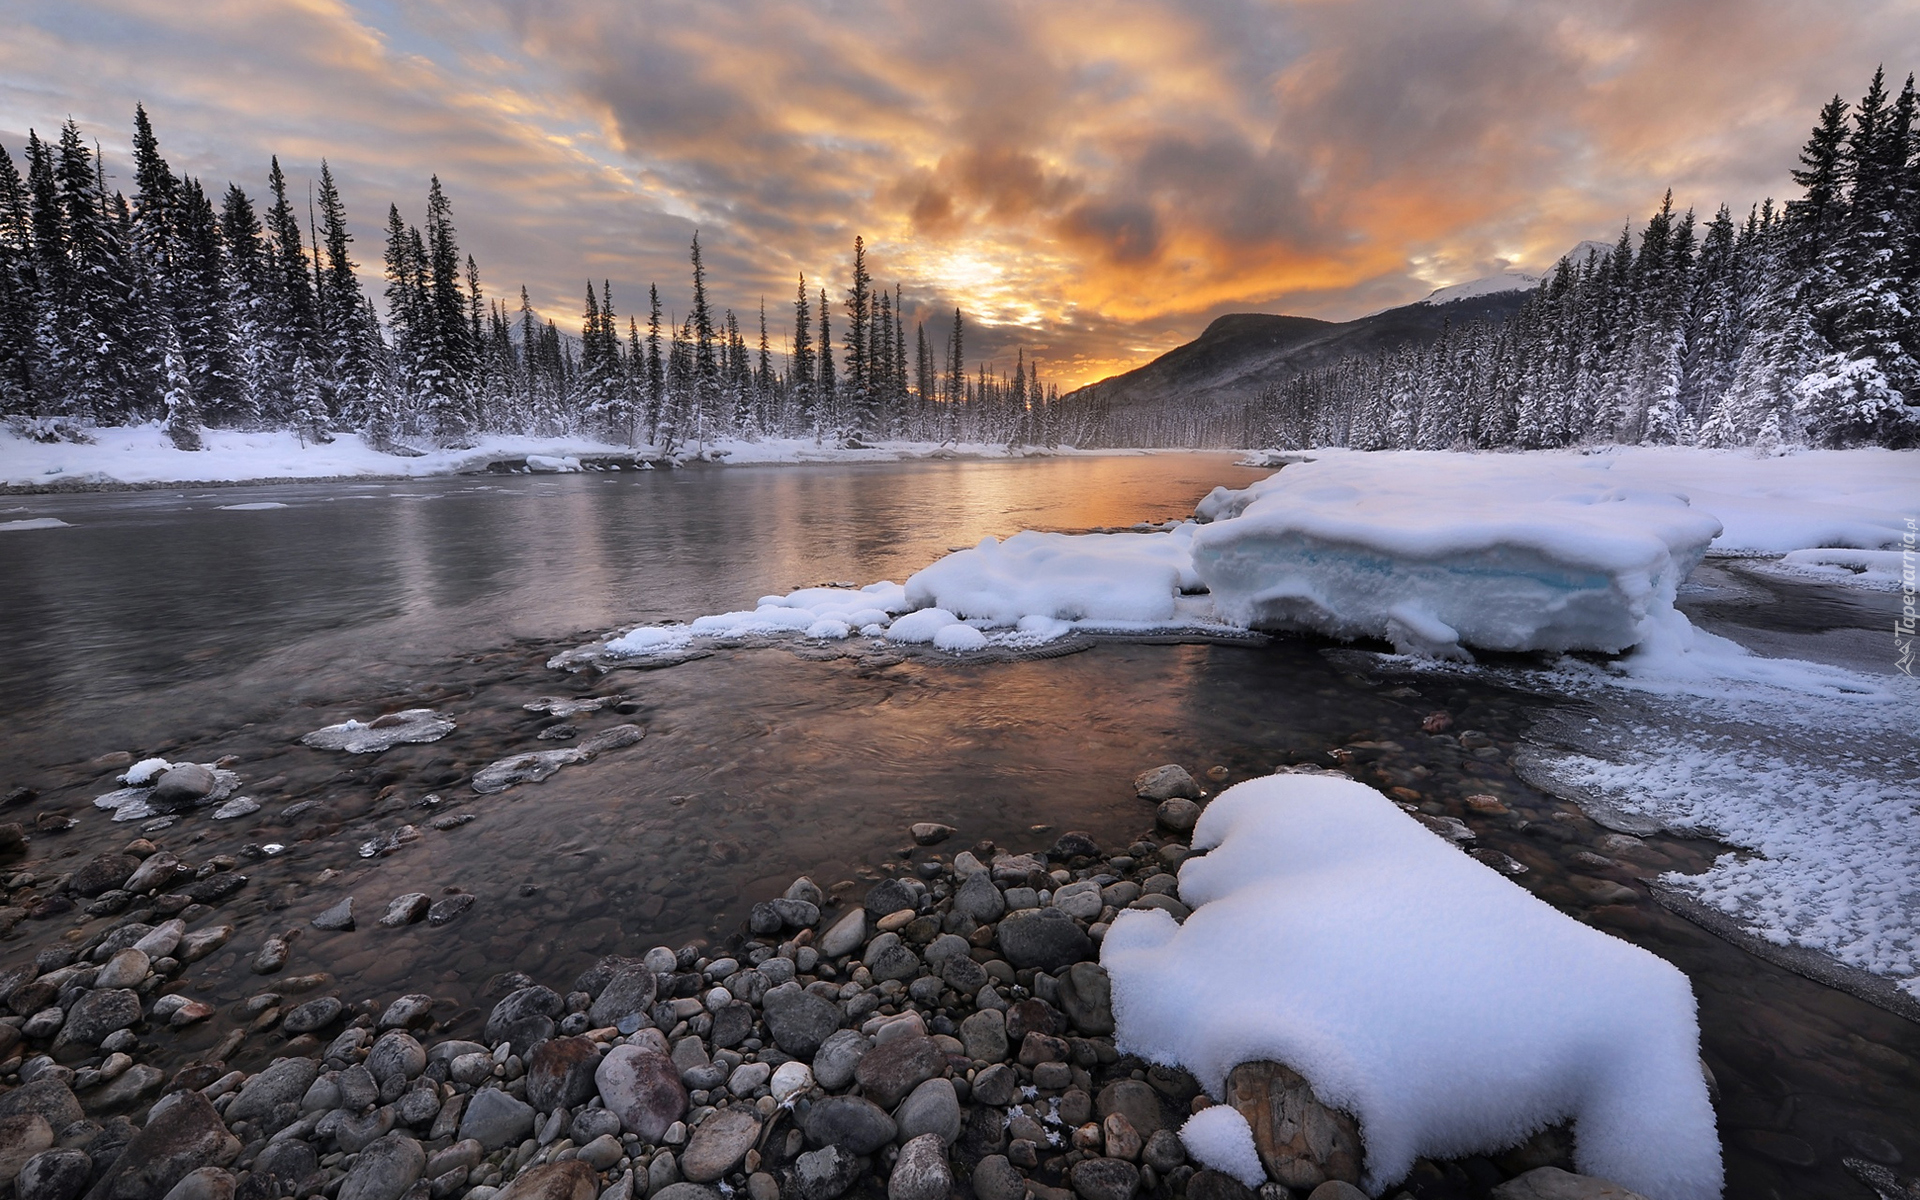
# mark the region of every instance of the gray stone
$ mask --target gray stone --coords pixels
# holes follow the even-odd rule
[[[393,1106],[395,1117],[400,1124],[415,1128],[430,1125],[437,1117],[442,1107],[438,1089],[432,1086],[430,1080],[420,1080],[408,1089]]]
[[[1117,1158],[1101,1157],[1084,1160],[1073,1167],[1069,1177],[1075,1194],[1083,1200],[1130,1200],[1140,1188],[1139,1169],[1133,1164]]]
[[[224,1166],[232,1162],[240,1150],[240,1141],[230,1134],[209,1100],[198,1092],[186,1090],[150,1114],[146,1126],[133,1135],[112,1165],[88,1193],[89,1200],[149,1200],[164,1196],[190,1172],[204,1166]]]
[[[1202,808],[1192,800],[1182,797],[1174,797],[1161,802],[1156,810],[1156,820],[1158,824],[1178,834],[1189,834],[1197,824]]]
[[[595,1074],[599,1064],[599,1048],[588,1038],[575,1036],[550,1039],[534,1047],[527,1062],[526,1100],[538,1110],[549,1111],[561,1107],[574,1108],[596,1093]]]
[[[39,1114],[56,1133],[83,1118],[82,1108],[64,1078],[48,1076],[35,1078],[0,1095],[0,1119],[18,1115]]]
[[[1053,893],[1050,903],[1075,918],[1091,921],[1097,917],[1104,905],[1099,884],[1096,880],[1084,880],[1066,885]]]
[[[155,780],[148,802],[156,807],[167,808],[194,804],[213,794],[218,784],[215,772],[206,766],[195,763],[183,763],[171,767]]]
[[[1230,1175],[1212,1169],[1203,1169],[1196,1172],[1188,1181],[1187,1194],[1188,1200],[1257,1200],[1258,1194]]]
[[[953,1186],[953,1178],[947,1155],[947,1143],[935,1134],[926,1134],[911,1140],[903,1146],[890,1174],[887,1193],[889,1200],[946,1200]]]
[[[359,1115],[352,1115],[340,1110],[332,1115],[331,1133],[342,1149],[349,1153],[357,1153],[391,1133],[396,1125],[396,1114],[392,1106],[384,1106]]]
[[[619,1118],[605,1108],[581,1108],[576,1111],[567,1131],[567,1136],[577,1144],[584,1145],[603,1135],[611,1135],[617,1139],[623,1130]]]
[[[298,1185],[311,1179],[318,1170],[317,1155],[310,1145],[298,1138],[288,1137],[270,1142],[253,1161],[248,1195],[262,1197],[307,1195]]]
[[[621,1021],[635,1014],[646,1014],[656,1000],[657,980],[655,973],[643,965],[633,965],[616,972],[599,992],[589,1010],[589,1023],[595,1027],[616,1026]]]
[[[131,1026],[141,1019],[141,1005],[139,996],[131,990],[119,988],[90,991],[81,996],[68,1011],[61,1033],[66,1040],[86,1045],[97,1045],[109,1034]]]
[[[337,997],[324,996],[304,1003],[287,1012],[282,1021],[282,1030],[294,1035],[316,1032],[331,1024],[341,1016],[345,1006]]]
[[[884,1109],[865,1097],[830,1096],[813,1104],[805,1119],[805,1133],[808,1141],[817,1146],[836,1145],[858,1155],[871,1154],[893,1141],[898,1127]]]
[[[1354,1185],[1338,1180],[1329,1180],[1314,1188],[1306,1200],[1370,1200],[1366,1193]]]
[[[364,1147],[341,1183],[337,1200],[397,1200],[421,1178],[426,1164],[426,1155],[419,1143],[411,1137],[398,1133],[386,1135]]]
[[[469,1099],[459,1124],[458,1135],[461,1139],[474,1139],[489,1151],[518,1142],[530,1135],[534,1127],[535,1111],[531,1106],[500,1089],[488,1088],[474,1092]]]
[[[479,1142],[470,1139],[457,1142],[433,1154],[428,1160],[424,1172],[427,1177],[434,1178],[453,1170],[466,1170],[479,1163],[485,1156],[485,1149]]]
[[[1647,1200],[1644,1196],[1605,1179],[1571,1173],[1552,1166],[1545,1166],[1525,1173],[1492,1189],[1493,1200]]]
[[[382,1035],[373,1045],[364,1064],[376,1082],[383,1084],[390,1078],[395,1076],[410,1079],[418,1075],[426,1066],[426,1052],[417,1040],[405,1032],[394,1030]]]
[[[816,944],[819,953],[825,958],[838,958],[851,953],[866,941],[867,916],[864,910],[853,910],[841,918],[820,937]]]
[[[134,1108],[158,1093],[166,1079],[165,1073],[158,1068],[145,1064],[133,1064],[93,1095],[89,1107],[96,1113],[112,1113]]]
[[[28,1161],[52,1147],[55,1140],[55,1132],[47,1120],[38,1113],[26,1112],[0,1118],[0,1183],[11,1178],[22,1170]]]
[[[230,1172],[218,1167],[203,1167],[188,1173],[166,1193],[165,1200],[232,1200],[236,1189],[236,1180]]]
[[[1004,1014],[996,1010],[986,1009],[974,1013],[961,1022],[959,1035],[966,1053],[972,1059],[993,1063],[1004,1061],[1010,1053]]]
[[[162,850],[148,856],[132,874],[120,886],[125,890],[138,896],[169,885],[181,875],[191,873],[173,853]]]
[[[959,994],[972,996],[990,981],[983,968],[970,957],[957,955],[946,959],[940,970],[940,979]]]
[[[588,757],[636,744],[645,737],[645,729],[630,722],[610,727],[596,734],[581,744],[580,748]]]
[[[1185,768],[1175,764],[1167,764],[1142,773],[1134,779],[1135,794],[1141,798],[1158,802],[1178,797],[1193,800],[1201,798],[1201,789]]]
[[[431,906],[431,897],[424,893],[415,892],[402,895],[389,902],[386,913],[378,920],[381,926],[390,928],[410,925],[425,918]]]
[[[185,931],[185,923],[176,918],[162,923],[140,938],[132,947],[143,952],[153,961],[172,956],[180,944]]]
[[[927,1080],[947,1073],[946,1055],[930,1037],[910,1036],[891,1041],[868,1052],[856,1066],[855,1075],[865,1094],[884,1107],[896,1106],[915,1088]]]
[[[1331,1178],[1357,1184],[1360,1180],[1362,1148],[1358,1126],[1351,1116],[1321,1104],[1306,1079],[1277,1062],[1250,1062],[1237,1065],[1226,1079],[1225,1100],[1245,1117],[1253,1132],[1255,1146],[1270,1179],[1289,1187],[1310,1189]]]
[[[432,997],[424,994],[408,994],[397,998],[384,1010],[377,1022],[377,1027],[382,1030],[395,1029],[408,1029],[427,1026],[431,1021],[431,1012],[434,1002]]]
[[[840,1026],[842,1014],[837,1005],[805,990],[797,982],[788,982],[768,990],[762,998],[762,1012],[774,1041],[784,1053],[801,1058],[812,1058]]]
[[[475,904],[477,898],[470,893],[465,892],[446,896],[432,904],[427,915],[429,925],[435,927],[443,926],[458,918]]]
[[[979,1072],[973,1080],[972,1097],[978,1103],[994,1107],[1003,1107],[1012,1102],[1018,1083],[1018,1078],[1013,1068],[1003,1063],[996,1063]]]
[[[552,1019],[560,1015],[565,1007],[562,998],[550,988],[534,984],[512,992],[501,1000],[491,1012],[483,1032],[484,1041],[491,1046],[505,1040],[512,1042],[516,1052],[524,1053],[533,1045],[551,1036],[553,1031]]]
[[[904,944],[897,933],[888,932],[878,935],[868,943],[863,961],[874,979],[878,981],[911,979],[921,973],[922,965],[918,956]]]
[[[354,1113],[362,1112],[377,1102],[379,1094],[379,1086],[365,1063],[358,1063],[338,1073],[335,1080],[340,1106]]]
[[[1143,1081],[1124,1079],[1110,1083],[1101,1089],[1096,1098],[1096,1111],[1101,1118],[1116,1114],[1124,1116],[1136,1131],[1145,1136],[1169,1127],[1158,1093]]]
[[[92,986],[97,989],[131,988],[140,983],[150,973],[151,959],[146,953],[136,948],[130,947],[116,952],[99,968]]]
[[[1004,1154],[993,1154],[983,1158],[976,1164],[971,1178],[977,1200],[1024,1200],[1028,1190],[1027,1182],[1011,1164]]]
[[[762,1122],[746,1107],[730,1107],[714,1111],[694,1129],[686,1147],[679,1157],[680,1170],[686,1180],[697,1183],[711,1183],[721,1179],[740,1163],[758,1139]]]
[[[968,876],[956,893],[953,904],[953,912],[981,923],[989,923],[999,920],[1006,910],[1005,897],[986,872],[982,871]]]
[[[130,878],[140,865],[140,860],[125,854],[110,853],[96,856],[73,872],[68,881],[68,890],[78,896],[91,899],[111,890],[118,889]]]
[[[314,917],[311,922],[314,927],[326,931],[352,931],[355,927],[353,912],[353,896],[348,896]]]
[[[91,1179],[92,1163],[84,1151],[77,1149],[49,1149],[32,1155],[19,1170],[14,1179],[16,1200],[77,1200]]]
[[[606,1171],[624,1157],[625,1153],[617,1134],[604,1133],[580,1146],[577,1157],[598,1171]]]
[[[636,1135],[644,1142],[658,1143],[669,1126],[680,1119],[687,1110],[688,1098],[677,1068],[666,1054],[630,1045],[615,1047],[602,1058],[595,1072],[595,1083],[604,1106],[618,1117],[626,1131]]]
[[[1153,1132],[1146,1140],[1141,1157],[1145,1163],[1163,1174],[1183,1164],[1186,1160],[1185,1148],[1178,1135],[1171,1130],[1163,1129]]]
[[[916,844],[924,846],[938,844],[944,841],[957,831],[953,826],[932,822],[914,823],[910,828],[910,833]]]
[[[852,1082],[859,1062],[873,1047],[873,1041],[856,1030],[840,1030],[828,1036],[821,1044],[811,1063],[814,1080],[823,1088],[830,1091],[840,1090]]]
[[[834,1200],[852,1187],[861,1170],[861,1157],[839,1145],[832,1144],[801,1154],[795,1162],[794,1178],[799,1200]]]
[[[657,1191],[650,1193],[649,1200],[722,1200],[722,1194],[715,1188],[705,1185],[682,1181],[671,1183]]]
[[[996,932],[998,944],[1009,962],[1016,968],[1035,968],[1051,973],[1092,956],[1092,945],[1088,936],[1068,914],[1056,908],[1041,908],[1010,914],[999,922]]]
[[[1115,1029],[1111,1000],[1111,982],[1105,970],[1096,963],[1080,962],[1069,967],[1060,977],[1058,990],[1059,1004],[1073,1026],[1084,1036],[1105,1036],[1113,1033]]]
[[[903,879],[883,879],[869,889],[863,901],[863,908],[870,917],[876,920],[899,910],[912,910],[917,908],[919,892],[910,884]]]
[[[962,1118],[961,1108],[953,1083],[947,1078],[934,1078],[919,1084],[892,1114],[897,1126],[896,1140],[904,1142],[928,1133],[938,1135],[945,1144],[951,1145],[959,1136]]]

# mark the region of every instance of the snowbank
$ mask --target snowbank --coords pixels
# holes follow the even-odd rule
[[[1290,774],[1231,787],[1207,808],[1194,832],[1193,848],[1212,851],[1180,869],[1180,898],[1195,909],[1183,926],[1162,911],[1129,911],[1115,920],[1102,946],[1123,1051],[1189,1069],[1216,1098],[1235,1064],[1279,1060],[1309,1078],[1320,1101],[1358,1116],[1365,1141],[1366,1185],[1375,1192],[1402,1177],[1418,1156],[1445,1158],[1509,1147],[1546,1124],[1574,1119],[1580,1168],[1660,1200],[1707,1200],[1720,1195],[1722,1175],[1714,1117],[1699,1064],[1696,1007],[1686,978],[1668,962],[1561,914],[1427,831],[1374,790],[1345,779]]]
[[[1257,628],[1301,628],[1345,638],[1377,636],[1405,650],[1451,656],[1463,645],[1499,650],[1621,650],[1640,642],[1722,527],[1669,490],[1622,489],[1564,457],[1416,454],[1347,456],[1292,465],[1238,493],[1218,489],[1202,503],[1199,515],[1215,519],[1192,536],[1193,569],[1213,592],[1217,610],[1227,620]]]
[[[522,460],[533,473],[580,472],[584,456],[655,459],[666,457],[659,447],[612,444],[581,437],[552,438],[488,435],[465,450],[430,450],[418,455],[396,455],[377,450],[356,434],[340,434],[327,444],[314,444],[286,431],[255,432],[203,429],[204,450],[187,453],[176,448],[158,424],[90,429],[93,444],[36,442],[0,427],[0,486],[85,488],[182,482],[202,483],[354,477],[438,477],[482,468],[489,461]],[[1010,449],[1004,445],[886,442],[853,450],[807,439],[719,440],[702,447],[678,447],[672,458],[748,464],[819,462],[884,462],[931,458],[1009,458],[1087,453],[1102,454],[1140,452]]]
[[[1179,593],[1203,586],[1193,570],[1189,545],[1194,527],[1183,525],[1168,533],[1064,534],[1025,531],[1001,542],[989,536],[972,549],[951,554],[910,577],[905,598],[912,607],[943,607],[963,618],[981,618],[998,625],[1013,625],[1031,615],[1066,621],[1093,620],[1146,623],[1174,621]]]

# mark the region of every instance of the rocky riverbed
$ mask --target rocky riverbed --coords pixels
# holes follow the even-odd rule
[[[188,997],[196,967],[233,935],[220,910],[248,881],[227,862],[190,865],[144,836],[49,880],[31,859],[8,879],[12,905],[120,904],[119,918],[85,939],[58,938],[0,981],[0,1178],[20,1200],[451,1200],[715,1200],[744,1191],[755,1200],[829,1200],[850,1195],[901,1200],[1135,1200],[1254,1200],[1242,1181],[1191,1162],[1176,1130],[1211,1102],[1185,1072],[1121,1054],[1098,942],[1119,910],[1152,906],[1184,919],[1176,874],[1207,793],[1184,769],[1168,765],[1139,776],[1143,832],[1123,849],[1071,832],[1026,850],[980,843],[946,856],[952,827],[923,821],[908,832],[928,852],[895,878],[825,890],[806,877],[751,909],[746,925],[717,942],[605,957],[573,980],[533,979],[500,962],[483,1022],[423,990],[388,1000],[331,993],[326,975],[286,976],[290,931],[247,949],[262,991],[225,1011]],[[1227,1098],[1249,1118],[1267,1177],[1259,1200],[1351,1200],[1362,1161],[1358,1130],[1283,1065],[1254,1063],[1234,1072]],[[1553,1128],[1500,1156],[1420,1163],[1395,1196],[1629,1199],[1618,1187],[1573,1176],[1569,1135]],[[463,919],[462,896],[397,895],[372,919],[388,927]],[[207,1021],[232,1024],[211,1051],[163,1071],[168,1041]],[[174,768],[139,782],[213,792],[218,775]],[[249,1073],[227,1063],[247,1038],[274,1040],[272,1061]],[[353,924],[350,901],[310,919],[320,930]]]

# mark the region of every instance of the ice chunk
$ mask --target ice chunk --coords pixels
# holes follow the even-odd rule
[[[1383,637],[1407,652],[1454,656],[1461,645],[1497,650],[1623,650],[1645,639],[1721,526],[1672,492],[1624,490],[1567,458],[1401,454],[1383,460],[1357,455],[1292,465],[1238,494],[1210,495],[1205,508],[1219,518],[1192,534],[1193,569],[1209,588],[1220,616],[1251,628],[1311,630],[1342,638]]]
[[[1258,1189],[1267,1182],[1250,1127],[1244,1116],[1231,1106],[1222,1104],[1213,1106],[1193,1115],[1180,1129],[1179,1136],[1190,1155],[1202,1165],[1232,1176],[1250,1188]]]
[[[1697,1012],[1686,977],[1660,958],[1567,917],[1437,837],[1368,786],[1339,778],[1285,774],[1238,784],[1208,806],[1193,834],[1194,857],[1180,869],[1180,898],[1194,909],[1183,926],[1162,910],[1123,912],[1110,926],[1100,958],[1111,976],[1120,1050],[1188,1069],[1218,1098],[1231,1068],[1246,1061],[1279,1060],[1307,1077],[1321,1101],[1357,1116],[1365,1139],[1366,1187],[1376,1193],[1405,1175],[1418,1156],[1442,1159],[1508,1148],[1544,1125],[1574,1119],[1581,1171],[1607,1177],[1658,1200],[1707,1200],[1720,1195],[1722,1173],[1712,1107],[1699,1069]]]
[[[429,709],[421,708],[386,714],[368,723],[351,720],[316,730],[300,738],[302,744],[319,749],[341,750],[356,754],[381,752],[397,744],[434,742],[455,729],[455,722]]]
[[[0,531],[18,531],[70,527],[70,523],[57,518],[43,517],[0,521]]]

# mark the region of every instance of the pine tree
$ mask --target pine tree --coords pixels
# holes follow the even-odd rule
[[[164,417],[163,429],[176,449],[183,451],[198,451],[203,449],[199,413],[192,384],[188,377],[185,354],[173,323],[169,320],[162,322],[163,335],[162,346],[164,381],[161,400]]]
[[[646,345],[646,412],[647,440],[649,444],[662,445],[662,425],[666,406],[664,365],[661,350],[661,327],[662,311],[657,286],[650,285],[650,315]]]
[[[270,417],[288,421],[311,421],[314,410],[309,398],[298,394],[291,374],[299,358],[312,359],[318,350],[318,315],[313,280],[297,217],[289,198],[284,174],[276,156],[272,158],[268,184],[275,200],[266,217],[268,285],[271,314],[268,330],[270,375],[268,386]]]
[[[840,425],[840,391],[836,380],[827,295],[823,287],[819,293],[818,309],[819,321],[819,343],[815,435],[817,441],[824,425]]]
[[[795,305],[795,320],[788,385],[801,432],[812,430],[818,436],[818,417],[816,399],[815,358],[810,327],[810,302],[804,273],[799,276]]]
[[[845,387],[854,422],[853,432],[857,436],[873,435],[877,419],[869,371],[870,365],[869,338],[872,322],[871,280],[866,266],[863,236],[855,235],[852,281],[847,293],[846,310],[848,318],[845,351]]]
[[[316,247],[319,269],[316,310],[320,373],[330,409],[351,427],[364,428],[368,422],[374,363],[374,334],[363,325],[365,304],[349,249],[353,237],[347,229],[345,208],[327,162],[322,159],[318,199],[324,250]]]
[[[719,388],[718,368],[714,347],[714,325],[705,290],[705,275],[696,231],[691,244],[691,263],[693,287],[693,303],[688,322],[692,341],[692,415],[693,435],[703,454],[709,434],[708,423],[716,406]]]
[[[272,313],[271,290],[261,227],[249,196],[236,185],[230,184],[223,198],[220,220],[221,241],[224,248],[222,279],[225,297],[226,322],[230,330],[237,386],[232,397],[209,396],[205,417],[216,425],[250,429],[262,423],[268,401],[264,388],[270,370]]]

